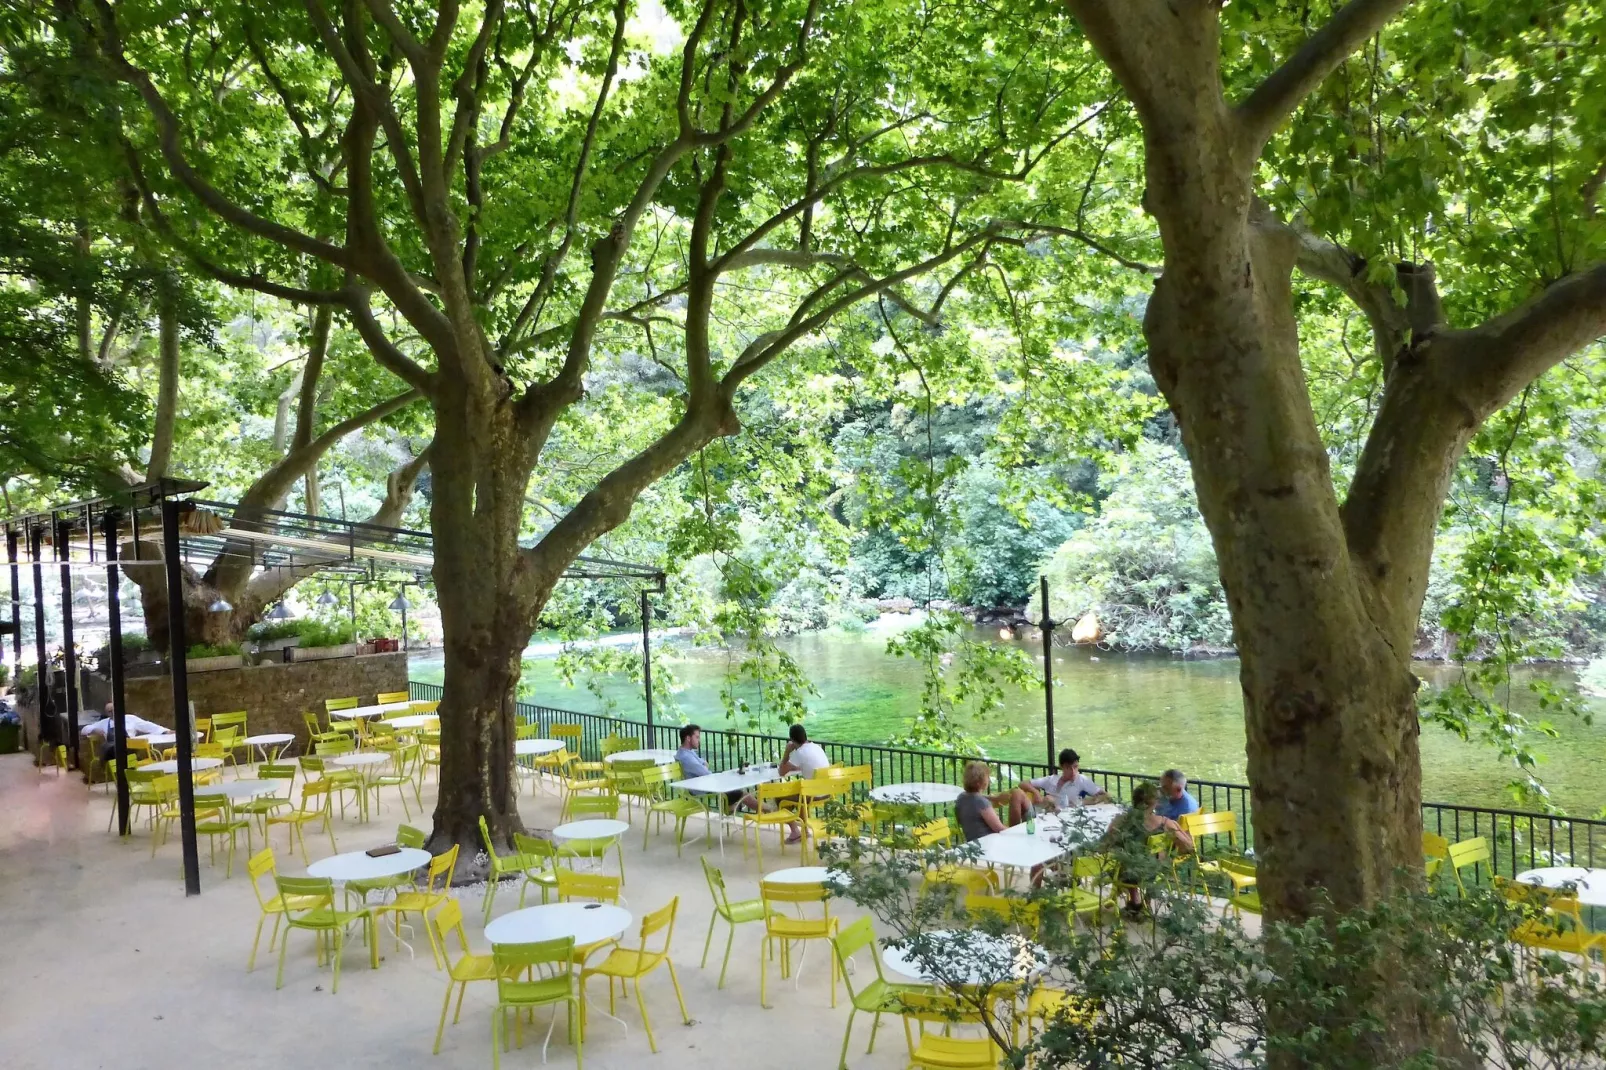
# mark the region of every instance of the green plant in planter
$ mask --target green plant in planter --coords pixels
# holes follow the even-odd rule
[[[270,641],[284,639],[303,635],[307,624],[316,622],[289,620],[273,620],[260,622],[252,626],[247,633],[249,638],[259,641]]]
[[[314,620],[297,622],[300,626],[298,633],[301,637],[301,647],[308,648],[332,647],[349,644],[355,641],[353,629],[348,622],[328,623]]]
[[[121,638],[122,647],[125,658],[130,655],[140,653],[151,649],[151,644],[147,634],[140,632],[124,633]]]
[[[220,645],[198,644],[191,647],[186,651],[187,660],[192,660],[239,655],[243,652],[240,643],[225,643]]]

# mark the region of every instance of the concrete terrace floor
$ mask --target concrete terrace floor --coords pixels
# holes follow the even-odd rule
[[[298,932],[289,947],[283,990],[274,991],[275,958],[264,937],[254,973],[244,970],[259,909],[245,876],[243,840],[231,880],[207,865],[206,842],[200,842],[202,895],[185,898],[176,834],[151,859],[149,834],[142,826],[124,842],[105,831],[112,802],[101,785],[90,790],[74,775],[40,774],[26,754],[0,756],[0,1064],[11,1070],[170,1070],[175,1065],[251,1070],[292,1067],[488,1067],[494,984],[471,983],[459,1025],[448,1025],[439,1057],[429,1054],[447,978],[434,969],[421,929],[411,936],[414,957],[385,935],[380,970],[371,972],[356,929],[348,939],[339,994],[329,993],[330,972],[315,965],[312,936]],[[715,990],[725,925],[718,925],[708,970],[697,967],[713,905],[697,859],[705,844],[690,844],[677,860],[671,834],[656,835],[643,853],[640,814],[625,844],[627,906],[636,919],[680,897],[672,953],[693,1024],[681,1024],[667,972],[657,971],[642,983],[660,1051],[651,1056],[633,1004],[619,1005],[629,1031],[593,1013],[584,1050],[585,1066],[598,1070],[656,1066],[666,1070],[719,1070],[741,1062],[776,1070],[834,1070],[849,1010],[843,988],[830,1008],[824,946],[810,948],[798,988],[770,965],[770,1011],[758,1002],[759,925],[738,927],[726,989]],[[896,1021],[884,1021],[873,1056],[865,1054],[869,1020],[860,1015],[848,1061],[853,1070],[905,1067],[907,1052]],[[394,790],[387,790],[373,824],[335,821],[342,852],[388,843],[404,817]],[[723,867],[733,898],[757,896],[757,866],[732,839],[722,861],[716,845],[708,857]],[[485,953],[480,888],[458,889],[472,947]],[[556,798],[526,793],[520,799],[524,822],[533,829],[556,824]],[[538,1067],[544,1022],[539,1011],[533,1039],[503,1055],[504,1068]],[[284,828],[275,828],[273,842],[284,876],[304,873],[300,855],[287,851]],[[573,1066],[574,1055],[560,1021],[547,1056],[548,1066]],[[498,916],[517,907],[517,882],[502,885],[495,905]],[[799,864],[795,847],[779,862],[766,841],[766,869]],[[329,853],[328,837],[308,832],[313,859]],[[589,998],[605,1008],[606,981],[592,978]],[[837,900],[832,909],[848,922],[860,915],[857,907]],[[425,815],[433,810],[433,782],[424,792]],[[411,824],[428,826],[415,807]]]

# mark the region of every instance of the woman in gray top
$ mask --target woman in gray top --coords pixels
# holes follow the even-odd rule
[[[963,780],[964,792],[956,799],[955,812],[965,841],[970,842],[992,833],[1004,831],[1004,827],[986,793],[990,780],[990,769],[986,763],[976,761],[968,764],[964,769]]]

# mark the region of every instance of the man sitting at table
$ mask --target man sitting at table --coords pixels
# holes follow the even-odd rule
[[[831,763],[823,748],[817,743],[809,741],[804,726],[800,724],[792,724],[789,730],[789,742],[782,755],[778,771],[783,776],[796,773],[804,777],[812,777],[817,770],[828,767]]]
[[[1160,799],[1155,809],[1157,814],[1174,822],[1179,821],[1182,816],[1198,812],[1200,808],[1196,799],[1186,790],[1188,778],[1177,769],[1170,769],[1162,774],[1159,785]]]
[[[1073,749],[1067,748],[1059,752],[1060,773],[1023,782],[1010,798],[1010,812],[1011,824],[1017,824],[1024,820],[1030,806],[1044,807],[1050,810],[1067,809],[1112,801],[1106,791],[1079,771],[1079,755]]]
[[[680,747],[675,756],[684,780],[713,774],[698,752],[700,744],[700,726],[696,724],[686,724],[679,729]],[[734,789],[724,793],[728,809],[743,808],[753,810],[757,809],[756,797],[742,789]],[[689,793],[694,796],[708,795],[708,792],[688,789]]]
[[[107,716],[81,728],[80,733],[81,737],[100,736],[103,740],[100,752],[101,760],[109,760],[116,755],[114,703],[108,702],[104,708]],[[170,729],[125,711],[125,730],[127,737],[134,738],[167,733]]]

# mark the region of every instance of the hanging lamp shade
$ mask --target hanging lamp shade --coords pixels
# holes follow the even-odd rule
[[[327,590],[316,599],[317,605],[328,606],[337,604],[338,600],[336,596],[331,592]]]
[[[286,602],[281,601],[272,608],[266,615],[266,619],[279,620],[291,619],[292,614]]]
[[[409,606],[404,594],[400,594],[390,603],[388,608],[394,611],[400,612],[406,610]]]
[[[214,613],[223,613],[232,611],[234,607],[228,602],[220,596],[208,606],[208,611]]]

